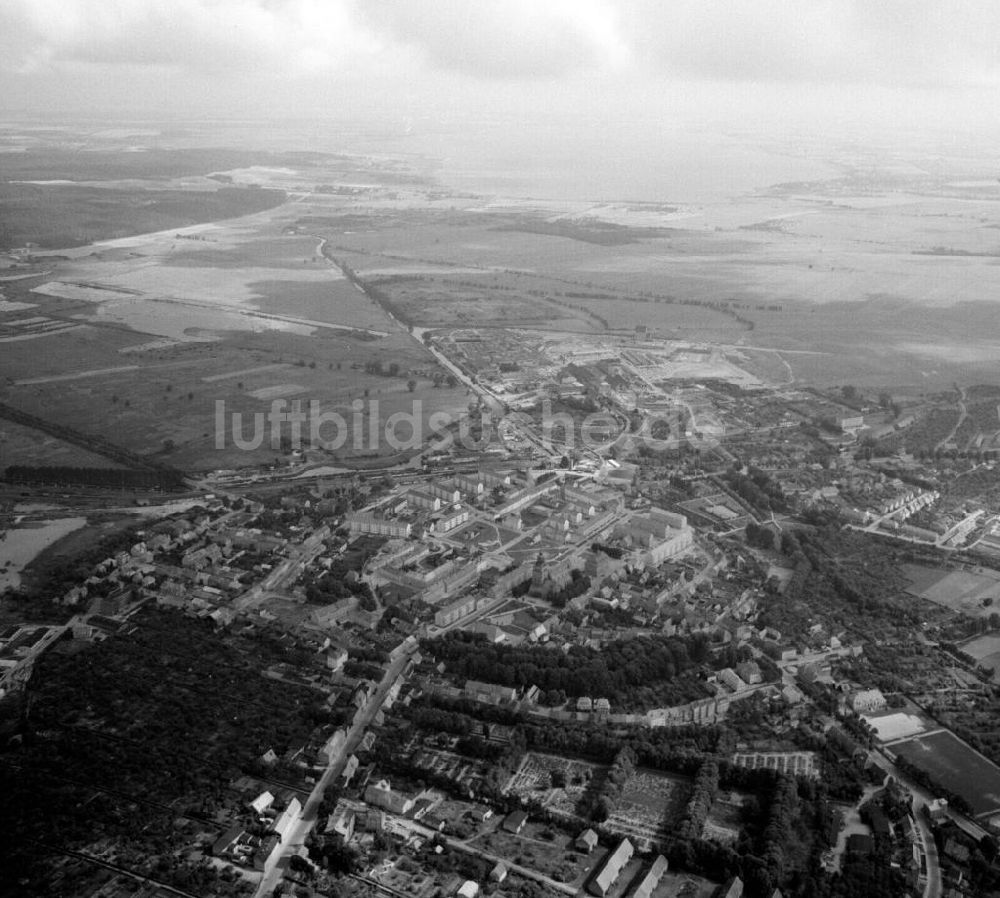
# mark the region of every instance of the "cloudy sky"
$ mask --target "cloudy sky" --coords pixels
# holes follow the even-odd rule
[[[995,126],[1000,99],[1000,3],[995,0],[4,0],[0,5],[0,107],[5,113],[61,111],[100,114],[267,116],[416,115],[482,110],[546,117],[699,114],[733,122],[774,119],[832,123],[865,121],[980,130]]]

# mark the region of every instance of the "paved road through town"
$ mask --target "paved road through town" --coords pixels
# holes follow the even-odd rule
[[[931,800],[930,794],[899,772],[895,765],[879,752],[870,750],[869,756],[872,761],[895,778],[903,787],[910,791],[913,796],[913,814],[926,863],[926,878],[924,887],[923,898],[939,898],[942,894],[942,884],[940,867],[936,845],[928,822],[922,810]]]
[[[288,859],[300,849],[316,822],[318,808],[326,789],[342,772],[350,755],[357,749],[364,735],[384,701],[391,687],[401,676],[417,647],[416,641],[398,652],[397,656],[392,660],[376,690],[354,722],[340,751],[332,760],[314,787],[297,818],[290,824],[280,845],[269,858],[255,894],[255,898],[270,896],[281,878]]]
[[[289,556],[276,567],[259,583],[253,586],[233,601],[233,607],[239,611],[245,611],[259,604],[271,594],[279,592],[289,583],[294,581],[303,570],[317,558],[324,548],[324,541],[330,534],[329,526],[323,525],[298,546],[291,546]]]

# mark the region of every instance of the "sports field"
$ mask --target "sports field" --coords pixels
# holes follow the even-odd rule
[[[924,770],[944,787],[962,796],[970,804],[976,817],[1000,812],[1000,768],[973,750],[948,730],[940,730],[895,744],[893,750]]]

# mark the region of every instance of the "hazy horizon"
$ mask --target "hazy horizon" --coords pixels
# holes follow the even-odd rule
[[[414,152],[441,160],[453,186],[475,189],[478,183],[533,196],[548,182],[555,198],[695,200],[717,181],[720,195],[783,180],[808,180],[823,172],[824,160],[814,152],[779,159],[772,146],[761,156],[761,140],[911,146],[936,141],[952,149],[988,143],[1000,129],[993,110],[1000,106],[1000,6],[982,2],[795,3],[649,2],[484,0],[477,3],[360,3],[353,0],[201,0],[122,2],[14,0],[0,8],[0,108],[5,121],[102,121],[250,123],[244,138],[277,143],[291,141],[293,123],[305,121],[321,151],[363,151],[362,131],[388,152]],[[697,177],[698,164],[709,171],[686,197],[677,190]],[[732,148],[746,136],[744,158],[719,146],[721,134]],[[337,127],[354,130],[351,139],[336,140]]]

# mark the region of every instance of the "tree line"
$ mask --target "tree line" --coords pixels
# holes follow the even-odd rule
[[[654,636],[609,642],[599,650],[583,646],[571,646],[568,652],[541,646],[512,646],[489,643],[482,634],[455,632],[433,640],[423,640],[423,650],[445,664],[449,675],[519,688],[535,685],[544,691],[561,690],[569,697],[606,697],[614,703],[624,704],[637,698],[642,690],[658,684],[670,684],[709,660],[708,640],[701,636],[687,638]]]
[[[6,468],[4,478],[7,482],[22,484],[47,484],[73,486],[86,486],[107,489],[154,491],[176,491],[184,489],[183,475],[177,471],[79,467],[71,466],[42,466],[14,465]]]

